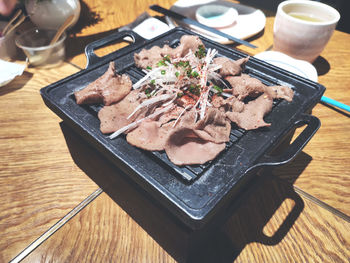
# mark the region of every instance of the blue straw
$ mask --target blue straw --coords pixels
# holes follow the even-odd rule
[[[350,112],[350,106],[347,105],[332,99],[324,96],[322,96],[321,101],[323,102],[339,108],[347,111]]]

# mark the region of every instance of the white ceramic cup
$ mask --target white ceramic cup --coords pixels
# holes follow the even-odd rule
[[[332,7],[322,3],[314,1],[302,0],[290,0],[279,3],[275,19],[273,31],[274,33],[274,40],[273,49],[279,51],[297,59],[305,60],[312,63],[321,53],[331,37],[340,18],[340,15],[338,11]]]

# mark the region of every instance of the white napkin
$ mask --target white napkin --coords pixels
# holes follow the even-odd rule
[[[9,83],[11,81],[17,76],[23,75],[22,74],[26,67],[26,65],[19,64],[2,60],[0,58],[0,87],[5,85]]]
[[[146,39],[150,39],[162,34],[166,32],[171,29],[168,25],[161,21],[155,18],[152,17],[145,20],[134,28],[132,30],[141,36]]]

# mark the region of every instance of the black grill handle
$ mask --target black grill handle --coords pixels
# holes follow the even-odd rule
[[[248,169],[247,172],[258,167],[267,166],[276,166],[285,164],[293,160],[298,154],[305,146],[310,140],[319,128],[321,124],[320,120],[316,117],[311,115],[303,114],[298,120],[294,122],[294,127],[299,127],[305,124],[307,125],[303,131],[299,135],[287,148],[282,154],[275,156],[271,156],[267,154],[260,159],[258,163]]]
[[[127,31],[119,31],[108,36],[90,43],[85,47],[85,53],[87,60],[86,68],[88,68],[93,65],[105,60],[108,55],[109,58],[110,54],[108,54],[102,57],[97,56],[94,51],[95,50],[99,48],[107,46],[121,40],[127,38],[125,37],[129,37],[131,38],[133,43],[128,46],[121,49],[122,50],[117,50],[119,55],[120,54],[124,54],[129,52],[129,49],[131,49],[130,45],[137,43],[137,44],[141,44],[146,41],[146,40],[139,35],[133,31],[129,30],[125,30]]]

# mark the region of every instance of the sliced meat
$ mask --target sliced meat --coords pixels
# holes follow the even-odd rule
[[[187,54],[190,49],[193,53],[197,50],[200,45],[203,45],[202,41],[200,40],[198,36],[185,35],[180,38],[180,45],[174,49],[168,46],[169,45],[164,45],[162,48],[157,46],[153,46],[152,48],[148,49],[142,49],[141,52],[134,54],[134,60],[137,67],[143,68],[152,67],[152,68],[156,67],[158,62],[162,60],[165,56],[176,57],[182,57]]]
[[[195,134],[191,128],[181,127],[170,132],[169,136],[165,145],[165,151],[167,155],[172,162],[177,165],[182,165],[203,164],[209,161],[214,159],[219,153],[225,149],[225,143],[219,143],[219,144],[204,140],[200,138]]]
[[[223,66],[219,69],[218,73],[223,77],[229,76],[233,76],[240,75],[245,65],[249,59],[249,57],[239,59],[235,61],[225,57],[218,57],[213,60],[213,62],[214,64]]]
[[[214,96],[212,102],[211,102],[213,106],[223,112],[230,111],[239,112],[243,111],[245,103],[239,100],[234,96],[224,99],[225,98],[218,96]]]
[[[286,86],[267,86],[261,82],[261,81],[246,74],[242,74],[241,76],[230,76],[225,79],[231,84],[232,90],[232,94],[240,100],[242,100],[247,97],[256,97],[263,93],[267,93],[274,99],[282,98],[288,101],[292,101],[294,93],[292,89]]]
[[[161,122],[155,121],[143,121],[139,126],[132,131],[128,133],[126,138],[128,142],[132,145],[145,150],[154,151],[159,151],[164,150],[165,143],[168,136],[169,131],[172,128],[168,125],[161,126]]]
[[[171,55],[174,57],[183,57],[191,50],[194,54],[198,49],[200,45],[204,46],[202,42],[198,36],[190,35],[185,35],[181,37],[179,46],[175,48],[174,53]]]
[[[111,62],[107,71],[99,78],[84,89],[75,93],[77,103],[104,103],[105,105],[98,114],[101,132],[106,134],[115,132],[111,138],[118,136],[123,130],[129,144],[142,149],[152,151],[159,151],[164,150],[172,162],[177,165],[203,164],[215,158],[224,149],[229,139],[231,128],[231,121],[235,123],[240,127],[249,130],[271,125],[264,121],[264,117],[272,108],[273,99],[280,98],[291,101],[295,92],[290,88],[283,86],[267,86],[258,79],[242,73],[249,57],[243,58],[235,61],[224,57],[215,58],[213,62],[208,65],[203,62],[203,44],[198,36],[189,35],[181,37],[179,46],[175,48],[165,45],[161,47],[155,46],[147,50],[145,49],[134,55],[135,64],[140,68],[150,67],[155,68],[161,66],[158,70],[163,70],[167,67],[176,72],[176,79],[161,71],[159,75],[150,77],[154,82],[143,83],[133,91],[130,78],[125,75],[120,76],[115,74],[115,64]],[[207,93],[214,83],[220,84],[224,92],[220,94],[221,90],[214,86],[215,92]],[[218,65],[222,67],[216,72],[209,71]],[[199,115],[205,104],[205,116]],[[165,65],[159,61],[170,62],[174,65]],[[202,83],[204,75],[208,76],[206,83]],[[221,77],[225,77],[227,84]]]
[[[104,106],[98,113],[98,117],[100,120],[100,128],[101,132],[105,134],[114,132],[136,120],[144,116],[141,116],[142,113],[136,114],[129,119],[127,118],[134,110],[140,103],[139,92],[138,90],[132,90],[124,99],[117,103],[109,106]]]
[[[247,130],[257,129],[257,128],[266,126],[270,126],[270,124],[265,122],[263,118],[267,113],[271,111],[273,101],[271,97],[267,94],[262,94],[256,99],[244,105],[244,109],[240,112],[226,112],[226,116],[233,122],[237,124],[238,126]]]
[[[196,122],[198,115],[196,111],[192,108],[191,110],[185,112],[180,119],[177,124],[176,127],[188,127],[193,128]]]
[[[209,108],[206,114],[205,118],[197,122],[194,128],[194,132],[201,138],[205,140],[213,142],[218,143],[228,142],[231,129],[230,121],[228,121],[225,114],[217,109],[213,108]]]
[[[287,101],[291,102],[294,96],[294,91],[290,88],[286,86],[268,86],[266,89],[270,96],[272,96],[272,98],[279,98],[284,99]]]
[[[223,107],[221,106],[225,105],[225,99],[222,97],[217,95],[213,95],[211,103],[213,107],[218,108]]]
[[[79,104],[87,104],[102,103],[105,105],[110,105],[123,99],[130,91],[132,87],[132,83],[128,75],[119,75],[115,73],[115,66],[114,62],[110,62],[109,67],[103,75],[83,89],[74,93],[78,105]]]
[[[145,68],[150,67],[154,68],[157,64],[158,62],[162,60],[164,56],[169,55],[171,55],[174,51],[174,49],[173,49],[167,45],[165,45],[161,48],[157,46],[153,46],[151,49],[145,50],[147,49],[142,49],[141,52],[137,53],[134,54],[134,59],[136,66],[142,68],[147,69]]]
[[[184,109],[183,107],[175,106],[174,109],[161,115],[158,120],[159,121],[163,124],[167,123],[172,120],[176,120],[180,115],[183,111]]]
[[[235,96],[228,97],[230,98],[225,99],[225,107],[234,112],[242,112],[244,109],[245,103],[241,101],[236,98]]]
[[[230,76],[225,79],[230,83],[230,84],[232,88],[232,94],[240,100],[242,100],[248,96],[252,97],[256,97],[262,93],[265,92],[266,85],[264,85],[261,81],[246,74],[241,74],[241,76]]]

